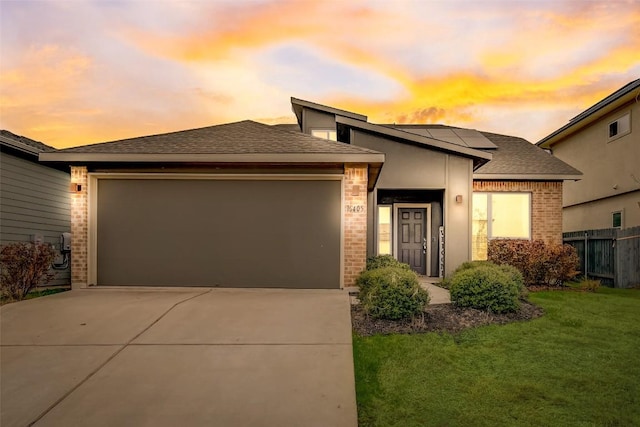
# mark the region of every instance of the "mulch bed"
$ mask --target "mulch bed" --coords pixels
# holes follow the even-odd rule
[[[543,309],[530,303],[522,303],[521,308],[517,313],[495,314],[479,310],[467,308],[457,308],[451,304],[431,305],[426,307],[423,320],[421,317],[411,320],[394,321],[388,320],[375,320],[364,314],[360,305],[351,305],[352,328],[359,336],[368,336],[380,334],[409,334],[431,332],[441,332],[456,333],[468,328],[493,324],[503,324],[534,319],[543,315]]]

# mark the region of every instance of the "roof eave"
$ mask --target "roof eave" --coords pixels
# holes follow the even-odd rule
[[[567,180],[572,181],[577,181],[582,178],[582,174],[509,174],[474,173],[473,178],[475,180],[497,180],[520,181],[563,181]]]
[[[0,142],[1,144],[24,153],[32,155],[35,157],[42,151],[34,147],[29,146],[20,142],[4,136],[0,135]]]
[[[609,101],[605,98],[573,118],[568,123],[539,141],[535,145],[548,149],[564,138],[580,130],[627,103],[635,99],[637,95],[635,90],[640,88],[640,78],[617,97],[612,97]],[[602,103],[602,105],[595,109],[593,108]]]
[[[192,154],[176,153],[164,154],[154,153],[150,154],[128,153],[93,153],[71,152],[45,152],[39,154],[39,161],[44,162],[62,162],[75,164],[101,162],[111,162],[160,163],[296,163],[384,163],[384,154],[380,153],[256,153],[234,154]]]

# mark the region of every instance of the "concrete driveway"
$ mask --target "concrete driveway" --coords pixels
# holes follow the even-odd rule
[[[317,290],[207,289],[138,289],[77,290],[0,307],[1,334],[0,338],[1,376],[0,423],[3,427],[28,425],[51,426],[357,426],[349,302],[346,291]]]

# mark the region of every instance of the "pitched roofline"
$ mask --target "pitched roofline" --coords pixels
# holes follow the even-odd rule
[[[436,150],[472,158],[478,162],[474,161],[474,168],[479,166],[491,160],[493,156],[489,153],[483,151],[465,147],[455,144],[393,128],[352,119],[338,116],[336,119],[336,123],[345,125],[354,128],[398,139],[410,141],[421,145],[425,145]]]
[[[4,145],[27,154],[37,157],[39,153],[45,150],[23,143],[19,139],[8,137],[4,135],[0,134],[0,144]],[[38,141],[33,142],[37,142],[50,149],[55,149],[42,143]]]
[[[576,132],[617,108],[635,98],[637,100],[640,95],[640,90],[636,93],[633,92],[640,87],[640,79],[636,79],[598,102],[571,119],[567,124],[553,132],[535,144],[543,148],[551,148],[552,145],[564,137]]]
[[[162,163],[172,162],[181,163],[305,163],[383,163],[385,159],[384,153],[266,153],[226,154],[168,153],[145,154],[141,153],[98,153],[76,152],[42,152],[39,156],[40,162],[56,162],[77,163],[110,162]]]
[[[292,97],[291,98],[291,102],[293,111],[297,118],[299,126],[302,126],[302,111],[304,107],[328,113],[343,117],[348,117],[357,120],[364,121],[368,120],[367,116],[332,107]]]

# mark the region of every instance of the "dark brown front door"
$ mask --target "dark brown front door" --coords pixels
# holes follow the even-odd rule
[[[422,275],[426,274],[426,208],[400,208],[398,212],[398,257],[399,261],[409,264],[415,272]]]

